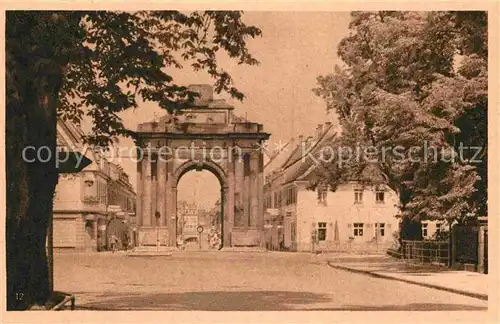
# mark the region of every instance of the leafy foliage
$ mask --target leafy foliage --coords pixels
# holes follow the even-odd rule
[[[130,108],[136,108],[138,96],[145,101],[153,101],[169,112],[179,111],[197,95],[181,85],[176,84],[168,71],[172,69],[181,69],[186,62],[194,71],[205,70],[215,81],[215,91],[219,93],[223,91],[230,93],[233,97],[242,100],[245,96],[234,87],[231,76],[218,65],[217,54],[223,51],[240,64],[254,65],[259,63],[248,51],[246,44],[247,38],[260,36],[261,32],[258,28],[242,23],[242,12],[223,12],[219,11],[195,12],[188,14],[172,11],[110,12],[81,12],[79,16],[71,18],[79,22],[74,29],[74,33],[80,37],[70,48],[70,59],[65,68],[65,76],[60,100],[59,113],[61,117],[79,123],[85,113],[93,122],[93,134],[87,139],[92,143],[105,145],[116,135],[131,135],[124,127],[117,113]]]
[[[360,158],[350,160],[339,170],[345,174],[332,180],[336,182],[351,179],[369,165],[376,165],[391,188],[401,194],[401,215],[416,219],[459,219],[470,212],[486,215],[487,122],[487,17],[485,12],[354,12],[350,25],[350,34],[341,41],[338,47],[338,54],[345,63],[344,67],[336,66],[333,74],[318,77],[315,93],[325,99],[328,109],[336,112],[342,127],[341,145],[353,149],[371,147],[378,153],[376,160],[368,159],[364,152]],[[481,159],[476,154],[476,149],[470,147],[481,147]]]

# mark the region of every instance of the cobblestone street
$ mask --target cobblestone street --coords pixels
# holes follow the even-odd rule
[[[373,310],[393,311],[406,310],[419,311],[442,310],[487,310],[487,302],[477,299],[451,293],[389,280],[381,279],[331,268],[325,263],[333,257],[294,253],[283,253],[191,252],[175,253],[171,256],[131,257],[121,253],[55,254],[55,289],[76,294],[77,309],[102,310],[147,310],[256,311],[295,310]]]

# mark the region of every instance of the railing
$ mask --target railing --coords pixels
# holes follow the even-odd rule
[[[442,265],[447,266],[450,264],[450,260],[449,241],[413,241],[403,240],[401,248],[401,259],[413,263],[432,263],[436,264],[440,266]]]
[[[62,310],[67,303],[71,303],[70,307],[71,310],[75,310],[75,296],[70,294],[63,293],[59,293],[64,295],[63,299],[56,305],[52,308],[50,309],[53,311],[57,311]]]

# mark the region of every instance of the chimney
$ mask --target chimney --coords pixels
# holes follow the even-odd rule
[[[195,102],[194,102],[196,106],[201,106],[208,105],[209,102],[213,101],[213,89],[211,85],[205,84],[200,84],[196,85],[189,85],[187,90],[198,93],[201,95],[199,97],[195,99]]]
[[[323,130],[323,126],[322,124],[318,124],[316,131],[316,138],[319,138],[321,135]]]

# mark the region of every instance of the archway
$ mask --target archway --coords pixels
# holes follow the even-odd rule
[[[175,116],[169,115],[148,123],[140,124],[136,133],[136,141],[138,152],[142,158],[137,160],[137,221],[139,236],[139,246],[163,246],[170,248],[177,249],[177,201],[179,181],[184,174],[192,170],[208,170],[218,178],[221,186],[221,198],[220,205],[222,217],[221,232],[223,248],[248,247],[263,247],[264,240],[263,171],[263,141],[268,139],[270,134],[264,132],[261,124],[250,122],[233,114],[234,108],[223,101],[213,99],[210,86],[198,85],[194,90],[202,88],[202,98],[192,106],[183,110],[183,114]]]
[[[220,250],[223,246],[223,232],[224,218],[222,205],[224,184],[221,176],[209,166],[207,167],[198,167],[190,167],[186,168],[177,180],[177,184],[175,192],[177,193],[176,230],[177,248],[186,251],[215,251]]]

